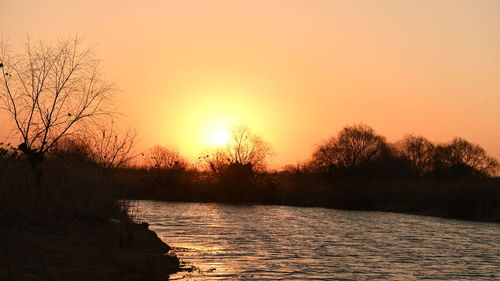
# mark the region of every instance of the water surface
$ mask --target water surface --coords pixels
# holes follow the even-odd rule
[[[184,272],[171,276],[171,280],[500,280],[500,224],[461,221],[430,217],[380,212],[361,212],[314,208],[252,205],[248,206],[237,206],[221,204],[189,203],[175,203],[152,201],[139,201],[140,218],[150,223],[152,230],[156,231],[162,240],[173,247],[174,251],[187,266],[193,268],[193,272]]]

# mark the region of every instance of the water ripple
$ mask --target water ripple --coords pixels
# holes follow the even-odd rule
[[[357,212],[326,209],[277,206],[238,206],[219,204],[185,203],[172,203],[152,201],[139,201],[140,218],[150,223],[151,227],[165,242],[174,247],[174,251],[191,271],[172,275],[172,280],[390,280],[500,280],[500,224],[469,222],[438,218],[379,212]]]

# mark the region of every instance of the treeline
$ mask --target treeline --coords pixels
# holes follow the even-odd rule
[[[423,137],[410,135],[395,143],[390,143],[368,126],[362,124],[343,128],[340,132],[317,147],[308,161],[286,167],[277,171],[265,170],[265,161],[271,150],[269,146],[246,127],[234,127],[231,141],[226,147],[204,154],[200,158],[202,168],[194,168],[174,150],[157,146],[144,156],[150,163],[142,167],[121,169],[119,179],[128,187],[129,195],[135,198],[142,198],[179,201],[226,202],[301,205],[366,210],[404,211],[470,219],[500,220],[500,181],[494,176],[499,164],[481,146],[469,142],[462,138],[456,138],[447,143],[435,144]]]
[[[337,135],[318,145],[308,161],[273,171],[266,169],[266,161],[272,150],[268,144],[245,127],[233,127],[231,141],[225,146],[202,154],[197,165],[188,162],[175,149],[156,146],[139,156],[146,160],[139,166],[130,166],[125,163],[134,156],[130,148],[130,137],[109,130],[98,133],[99,137],[86,139],[70,137],[63,138],[46,154],[42,165],[35,168],[43,170],[42,193],[52,186],[61,186],[59,197],[68,192],[79,198],[83,194],[89,195],[87,201],[74,200],[70,202],[80,202],[86,206],[55,204],[50,199],[47,207],[69,208],[56,213],[75,214],[104,213],[100,208],[116,204],[116,198],[212,202],[279,204],[367,210],[402,211],[468,219],[500,221],[500,180],[494,177],[499,163],[486,153],[482,147],[460,138],[455,138],[446,143],[435,144],[423,137],[410,135],[394,143],[390,143],[368,126],[362,124],[343,128]],[[16,186],[36,186],[36,173],[31,173],[29,157],[17,147],[3,145],[0,149],[0,163],[3,173],[3,186],[11,186],[7,189],[2,186],[2,196],[4,203],[10,192],[23,190]],[[16,204],[34,196],[17,196]],[[23,184],[21,180],[31,180],[33,184]],[[26,171],[18,177],[11,177],[21,171]],[[68,183],[51,183],[55,179]]]

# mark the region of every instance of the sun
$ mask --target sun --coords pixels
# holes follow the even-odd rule
[[[210,144],[218,146],[224,145],[228,143],[230,136],[228,130],[222,129],[217,129],[210,132],[210,136],[209,140]]]
[[[211,123],[206,125],[204,129],[204,131],[203,138],[205,143],[212,146],[222,146],[227,144],[230,138],[230,134],[229,127],[225,122],[213,122]]]

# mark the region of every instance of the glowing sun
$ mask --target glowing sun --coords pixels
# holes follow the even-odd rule
[[[210,137],[210,143],[216,145],[225,145],[228,141],[230,137],[229,132],[226,130],[214,130],[216,131],[212,131]]]
[[[204,135],[204,139],[207,144],[214,146],[221,146],[227,144],[230,138],[230,136],[229,127],[224,124],[218,123],[214,123],[216,124],[210,124],[212,125],[206,127]]]

